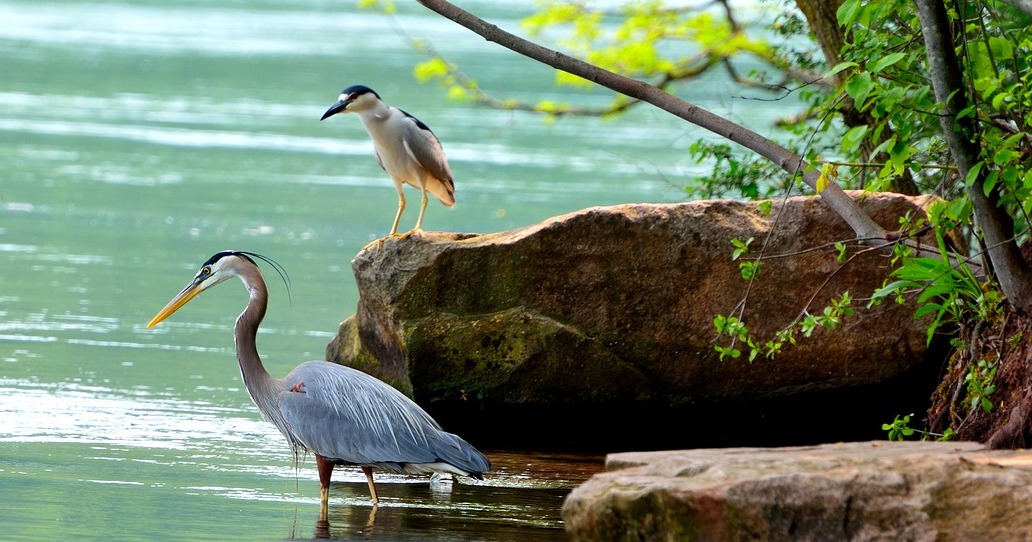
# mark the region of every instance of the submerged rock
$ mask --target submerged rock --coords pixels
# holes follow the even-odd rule
[[[862,314],[833,332],[817,331],[773,360],[717,359],[713,319],[718,314],[732,314],[744,303],[743,319],[757,338],[766,339],[808,311],[817,312],[844,290],[860,300],[882,285],[890,266],[886,254],[851,246],[848,265],[839,262],[833,243],[853,239],[852,230],[816,198],[800,197],[774,202],[768,215],[756,202],[705,201],[676,204],[642,204],[592,208],[551,219],[526,228],[486,235],[429,233],[385,241],[382,249],[361,252],[352,263],[361,297],[355,315],[345,320],[327,350],[328,360],[355,366],[393,383],[437,414],[492,422],[491,413],[508,412],[507,423],[539,423],[557,415],[574,430],[592,416],[630,416],[617,422],[639,419],[641,410],[779,399],[883,383],[907,373],[926,359],[925,326],[912,319],[912,308],[889,303],[866,312],[862,300],[854,305]],[[898,228],[902,216],[919,214],[921,200],[897,195],[855,193],[865,211],[889,230]],[[752,254],[764,253],[761,274],[754,283],[742,279],[738,262],[731,259],[732,239],[752,239]]]
[[[715,449],[608,455],[605,473],[597,474],[573,491],[564,502],[563,517],[568,532],[575,541],[672,540],[741,541],[813,540],[1004,541],[1032,539],[1032,453],[1025,451],[990,451],[975,443],[899,442],[865,442],[808,447]]]

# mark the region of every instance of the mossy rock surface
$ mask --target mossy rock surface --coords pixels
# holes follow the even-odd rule
[[[511,309],[487,315],[461,316],[442,314],[410,322],[405,334],[410,356],[421,361],[413,370],[412,377],[415,381],[432,383],[421,390],[421,397],[433,401],[453,397],[457,394],[487,396],[509,403],[548,404],[570,402],[582,403],[642,400],[648,399],[648,379],[631,365],[617,357],[605,346],[564,324],[520,309]]]

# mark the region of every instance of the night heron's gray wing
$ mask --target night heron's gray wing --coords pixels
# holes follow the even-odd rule
[[[405,130],[404,139],[406,147],[414,159],[436,179],[446,185],[452,186],[453,182],[452,175],[442,147],[438,139],[428,126],[406,112],[402,111],[405,116]]]
[[[396,389],[360,371],[326,361],[311,361],[299,366],[284,379],[288,390],[280,395],[279,408],[291,434],[308,449],[325,457],[362,465],[415,464],[445,462],[471,473],[479,474],[490,466],[485,457],[461,438],[446,432],[421,408]]]

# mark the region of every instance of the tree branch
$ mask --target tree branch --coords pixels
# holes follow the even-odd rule
[[[1000,207],[999,186],[994,187],[987,195],[984,189],[989,167],[981,167],[980,130],[974,114],[964,114],[972,105],[966,90],[959,61],[956,55],[948,14],[941,0],[915,0],[922,28],[928,59],[929,73],[936,99],[941,105],[942,111],[939,115],[941,128],[962,179],[968,179],[971,171],[977,167],[974,181],[966,183],[966,191],[972,205],[977,224],[981,230],[992,265],[1003,293],[1016,309],[1028,313],[1032,307],[1032,269],[1024,259],[1013,237],[1014,225],[1012,218]]]
[[[651,104],[676,116],[745,147],[768,159],[790,174],[799,174],[805,183],[816,191],[819,173],[802,158],[755,132],[731,122],[646,83],[623,76],[529,41],[505,31],[444,0],[418,0],[420,4],[491,41],[520,54],[628,96]],[[859,208],[858,204],[838,186],[831,181],[820,194],[821,199],[849,224],[859,238],[881,240],[886,240],[886,230],[877,224]]]

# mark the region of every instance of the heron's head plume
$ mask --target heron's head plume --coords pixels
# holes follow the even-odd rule
[[[202,264],[199,270],[183,290],[169,301],[163,309],[157,313],[146,327],[151,328],[170,316],[187,303],[202,292],[233,277],[240,277],[249,288],[251,283],[251,277],[261,278],[261,272],[253,258],[257,258],[270,264],[277,272],[287,287],[289,297],[289,279],[283,267],[272,259],[257,253],[242,251],[225,250],[215,254]]]
[[[320,120],[324,120],[336,114],[344,112],[358,112],[369,108],[381,100],[377,93],[370,88],[362,85],[354,85],[344,89],[338,97],[338,101],[329,108],[323,115]]]

